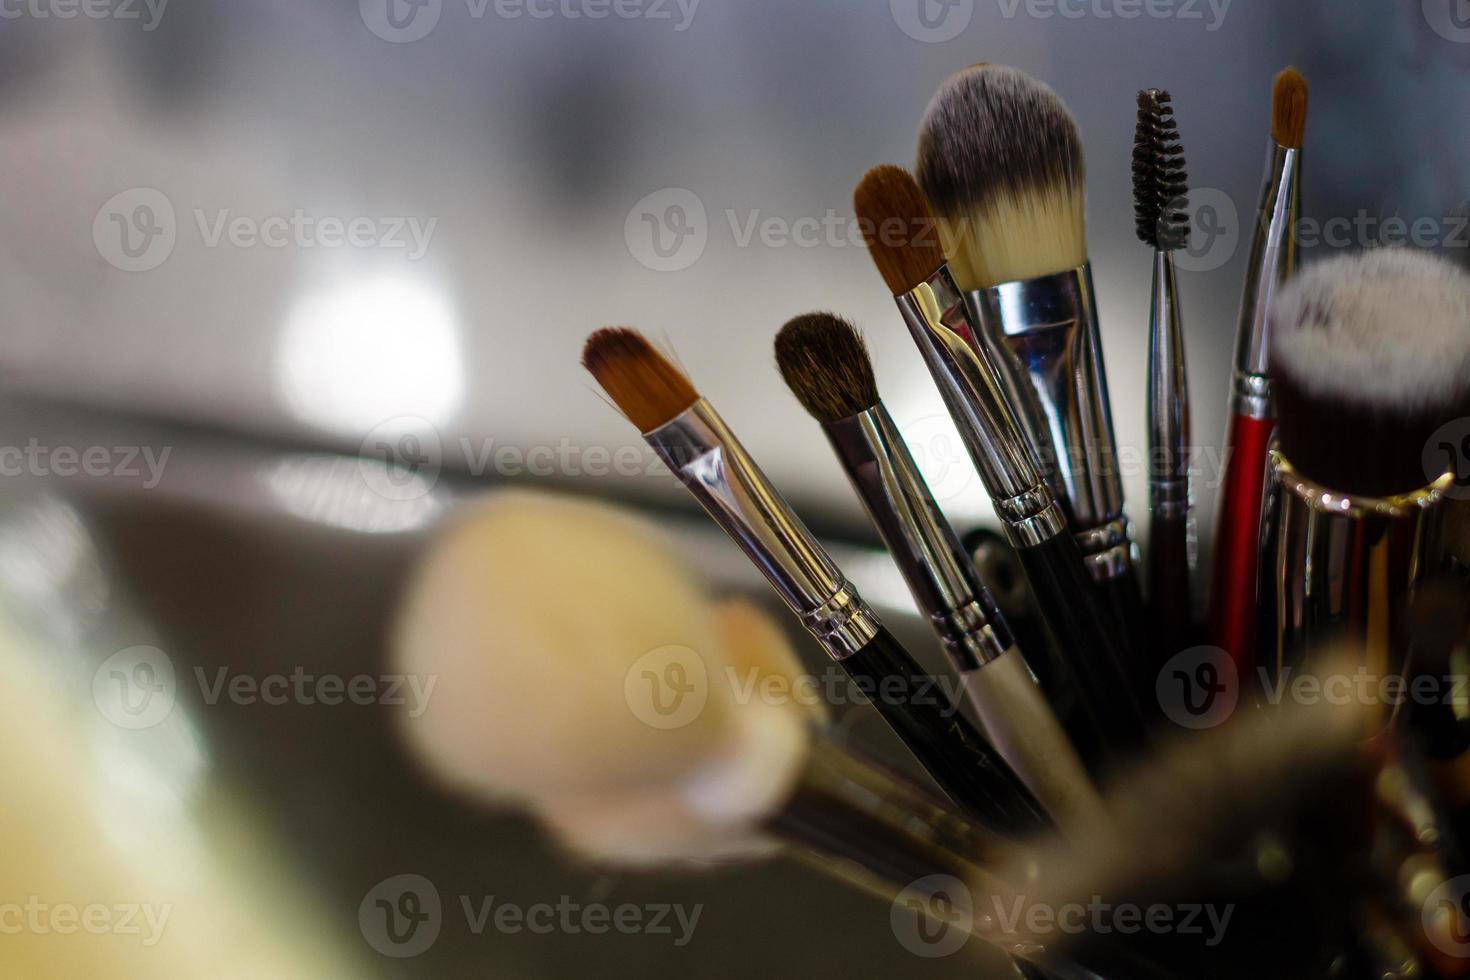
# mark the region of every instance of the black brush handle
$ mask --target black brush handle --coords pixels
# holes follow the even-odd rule
[[[1189,551],[1189,520],[1186,516],[1168,517],[1155,515],[1151,520],[1148,551],[1149,609],[1149,644],[1153,670],[1157,671],[1172,657],[1190,646],[1194,634],[1192,612],[1191,569]]]
[[[1040,543],[1017,549],[1042,617],[1063,660],[1069,665],[1082,702],[1088,707],[1105,744],[1091,746],[1079,740],[1087,736],[1078,712],[1073,742],[1095,774],[1120,757],[1126,757],[1148,744],[1148,727],[1123,667],[1128,660],[1128,640],[1123,637],[1119,619],[1103,605],[1075,540],[1064,531]]]
[[[956,804],[992,830],[1019,838],[1048,828],[1051,822],[1024,784],[982,736],[948,700],[937,678],[925,672],[885,628],[880,627],[878,635],[859,651],[839,661],[869,697],[887,722],[937,783]]]
[[[1121,573],[1095,583],[1094,587],[1105,610],[1113,619],[1124,645],[1121,664],[1137,703],[1145,718],[1151,720],[1162,713],[1157,707],[1156,684],[1157,670],[1149,642],[1148,619],[1141,586],[1135,565],[1131,561]]]

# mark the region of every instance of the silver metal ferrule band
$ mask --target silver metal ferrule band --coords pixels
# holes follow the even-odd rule
[[[1132,547],[1127,519],[1121,517],[1105,524],[1074,534],[1089,571],[1094,581],[1101,582],[1117,578],[1130,570],[1132,563]]]
[[[1274,418],[1275,413],[1273,392],[1271,380],[1263,374],[1242,374],[1237,372],[1233,375],[1231,398],[1231,414],[1257,420],[1266,420]]]
[[[1166,492],[1176,484],[1188,485],[1191,420],[1183,336],[1172,251],[1155,250],[1149,336],[1147,412],[1149,429],[1149,475],[1151,492],[1156,487]]]
[[[1272,140],[1269,150],[1265,179],[1254,225],[1239,314],[1235,366],[1237,377],[1254,375],[1263,377],[1267,374],[1269,353],[1269,312],[1276,290],[1296,270],[1298,253],[1298,226],[1300,215],[1300,150],[1279,145]]]
[[[1090,266],[1086,265],[1051,275],[1005,283],[969,293],[980,328],[977,342],[987,350],[999,367],[1003,383],[1017,406],[1022,425],[1042,465],[1042,472],[1073,528],[1092,528],[1114,521],[1123,514],[1123,489],[1111,416]]]
[[[1012,644],[1007,629],[953,529],[936,504],[912,456],[886,408],[881,403],[852,417],[823,424],[829,440],[923,613],[929,618],[953,664],[960,671],[970,671],[999,657]]]
[[[715,521],[747,554],[803,623],[835,659],[842,659],[864,648],[882,628],[878,618],[776,490],[706,400],[700,399],[673,419],[644,436],[649,445],[686,486]]]
[[[925,361],[1012,542],[1019,547],[1035,545],[1064,531],[1065,519],[1046,486],[995,367],[976,338],[963,297],[945,264],[929,280],[894,299]]]

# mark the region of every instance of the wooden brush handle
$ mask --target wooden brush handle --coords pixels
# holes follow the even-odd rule
[[[1276,423],[1236,414],[1232,419],[1226,450],[1226,471],[1219,508],[1219,522],[1215,538],[1210,621],[1211,642],[1225,650],[1233,660],[1243,683],[1251,675],[1255,665],[1257,616],[1256,604],[1260,542],[1260,527],[1269,440]]]

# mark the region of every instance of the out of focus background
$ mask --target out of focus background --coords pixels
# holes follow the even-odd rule
[[[1469,253],[1470,148],[1460,134],[1470,83],[1470,6],[1462,0],[140,0],[0,0],[0,592],[9,689],[5,822],[0,855],[0,962],[12,976],[173,976],[165,962],[210,962],[213,975],[382,977],[611,975],[819,976],[863,969],[960,976],[1006,975],[972,950],[923,962],[895,936],[886,904],[847,893],[783,861],[701,874],[638,876],[575,867],[524,822],[442,793],[407,758],[380,703],[331,705],[292,694],[276,705],[243,692],[273,676],[379,677],[395,598],[418,547],[451,505],[499,483],[532,483],[626,500],[669,521],[720,588],[763,592],[732,547],[710,531],[577,364],[581,342],[597,325],[634,324],[665,340],[811,525],[840,549],[858,586],[901,622],[905,598],[816,426],[796,406],[772,367],[771,336],[794,313],[831,308],[865,327],[886,399],[948,512],[965,528],[990,521],[989,504],[855,231],[849,194],[868,166],[911,162],[919,116],[945,75],[976,60],[1011,63],[1048,81],[1076,113],[1087,148],[1090,241],[1114,411],[1132,517],[1142,519],[1148,250],[1134,239],[1129,171],[1136,89],[1171,90],[1189,162],[1197,236],[1181,266],[1206,556],[1245,242],[1266,151],[1272,76],[1295,63],[1312,83],[1305,170],[1306,256],[1383,242]],[[555,905],[563,897],[582,904],[701,907],[695,927],[612,935],[498,929],[484,901]],[[433,884],[439,933],[409,956],[372,926],[376,890],[404,875]],[[50,912],[99,903],[113,910],[110,929],[64,931]],[[842,715],[857,737],[899,755],[867,711]],[[82,873],[127,854],[104,887]],[[151,946],[146,922],[174,910]],[[117,924],[131,904],[142,935]]]

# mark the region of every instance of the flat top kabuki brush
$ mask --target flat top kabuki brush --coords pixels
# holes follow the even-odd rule
[[[1148,562],[1150,643],[1156,666],[1191,644],[1193,624],[1191,583],[1196,539],[1188,453],[1191,442],[1190,409],[1183,330],[1177,291],[1173,252],[1188,246],[1190,230],[1184,158],[1169,94],[1155,88],[1138,93],[1138,115],[1133,161],[1133,179],[1137,236],[1154,254],[1150,312],[1147,413],[1149,440],[1149,509]]]
[[[1278,288],[1294,273],[1297,264],[1302,144],[1307,116],[1308,88],[1305,78],[1293,67],[1279,73],[1273,87],[1271,130],[1267,166],[1254,227],[1240,310],[1224,458],[1226,466],[1218,505],[1209,618],[1211,642],[1228,651],[1242,677],[1250,673],[1255,661],[1259,536],[1267,452],[1276,417],[1269,369],[1270,307]]]
[[[953,529],[936,504],[891,416],[880,400],[874,372],[863,339],[851,323],[831,314],[812,312],[789,321],[774,341],[777,364],[792,393],[821,425],[922,612],[939,637],[988,736],[1064,831],[1085,828],[1101,819],[1101,799],[1012,639],[1009,629]]]
[[[1052,89],[1014,68],[979,64],[951,76],[934,96],[920,127],[916,176],[934,208],[953,275],[978,318],[978,342],[990,351],[1042,471],[1079,542],[1099,592],[1130,638],[1143,637],[1142,595],[1133,562],[1085,233],[1084,163],[1080,135],[1073,117]],[[1152,685],[1151,667],[1141,655],[1127,664],[1138,686]]]
[[[851,677],[863,684],[881,714],[938,783],[963,808],[1002,833],[1024,834],[1049,823],[1027,788],[964,717],[934,696],[932,681],[878,619],[709,404],[697,392],[688,379],[635,330],[614,327],[595,332],[587,342],[582,363],[715,521],[742,548],[812,635]]]
[[[987,490],[1007,536],[1016,551],[1059,655],[1054,671],[1039,671],[1055,677],[1049,695],[1074,744],[1095,774],[1111,752],[1125,753],[1146,740],[1144,719],[1122,666],[1128,656],[1128,641],[1119,622],[1101,605],[1078,545],[1037,468],[987,351],[971,342],[975,331],[935,233],[935,220],[925,196],[912,176],[899,167],[885,165],[872,169],[857,186],[853,201],[873,260],[888,285]]]
[[[1446,422],[1470,414],[1470,275],[1448,261],[1413,249],[1379,249],[1334,257],[1306,268],[1283,288],[1272,305],[1270,371],[1280,417],[1272,451],[1261,594],[1267,632],[1262,638],[1262,665],[1275,677],[1342,631],[1362,650],[1369,674],[1380,677],[1403,672],[1402,645],[1408,603],[1418,582],[1432,572],[1445,493],[1454,480],[1453,461],[1434,451],[1432,436]]]

